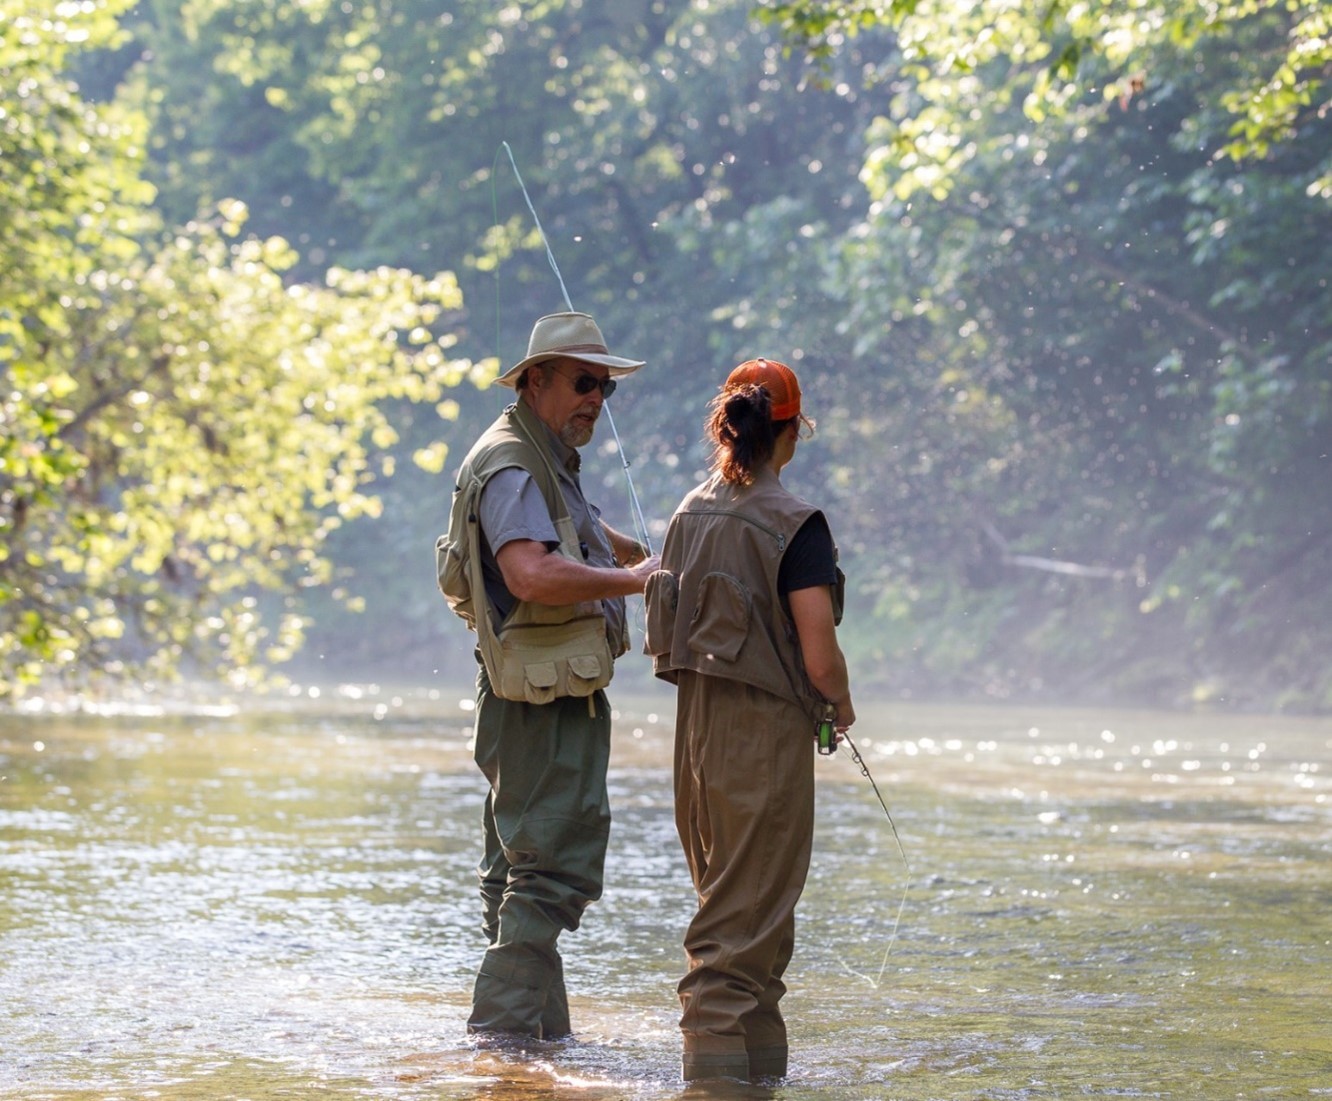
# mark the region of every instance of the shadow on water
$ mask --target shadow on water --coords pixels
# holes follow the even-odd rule
[[[681,1084],[674,990],[681,966],[680,933],[693,907],[671,816],[669,699],[618,700],[611,790],[615,819],[605,896],[564,944],[577,1041],[520,1053],[469,1048],[463,1027],[480,946],[473,877],[483,785],[469,758],[466,694],[395,694],[367,686],[297,703],[63,714],[48,707],[0,718],[0,1097],[39,1101],[312,1097],[532,1101],[539,1098],[823,1101],[960,1099],[1332,1097],[1332,1035],[1324,1002],[1332,977],[1332,722],[1265,718],[903,707],[864,710],[856,739],[892,812],[910,863],[909,875],[883,812],[846,752],[819,762],[819,825],[785,1005],[793,1039],[791,1076],[781,1082]],[[885,956],[899,904],[903,920]]]

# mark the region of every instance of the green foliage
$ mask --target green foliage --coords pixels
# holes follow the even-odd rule
[[[1269,155],[1273,147],[1320,129],[1329,104],[1328,73],[1332,57],[1332,19],[1323,0],[1171,0],[1095,0],[1089,3],[1054,2],[1027,8],[1007,0],[826,3],[819,0],[764,5],[760,14],[819,64],[826,63],[848,36],[881,26],[894,27],[904,73],[920,97],[899,97],[892,113],[898,161],[906,161],[903,183],[931,191],[957,167],[957,158],[971,155],[962,141],[962,119],[976,121],[1020,98],[1029,117],[1064,116],[1085,110],[1084,91],[1103,104],[1127,102],[1153,84],[1169,82],[1181,71],[1170,63],[1244,43],[1233,55],[1241,70],[1230,80],[1207,80],[1208,93],[1231,117],[1225,141],[1217,150],[1237,160]],[[1325,158],[1313,187],[1325,197],[1332,186],[1332,164]],[[983,79],[986,69],[995,69],[998,79]]]
[[[397,437],[383,403],[439,403],[463,367],[448,360],[431,327],[461,303],[452,277],[425,278],[402,270],[330,271],[322,287],[285,281],[296,256],[281,238],[244,238],[244,205],[225,203],[216,217],[159,237],[140,169],[144,120],[119,107],[88,105],[64,74],[71,47],[113,44],[117,5],[64,4],[50,17],[32,18],[6,0],[0,102],[4,155],[0,160],[0,209],[6,222],[0,263],[0,365],[6,385],[0,399],[0,683],[11,692],[60,675],[81,678],[97,673],[169,676],[187,659],[211,655],[239,682],[292,653],[304,625],[289,607],[266,619],[257,594],[321,584],[331,571],[322,546],[340,523],[380,509],[367,483],[391,470]]]
[[[78,549],[74,486],[96,485],[89,528],[103,530],[126,499],[141,517],[141,560],[122,548],[111,625],[119,652],[154,649],[141,604],[143,569],[179,598],[200,591],[241,652],[262,654],[244,615],[305,620],[327,673],[466,676],[473,659],[434,594],[427,552],[447,513],[450,463],[510,395],[484,389],[496,361],[521,356],[532,319],[565,303],[500,143],[512,147],[574,306],[593,311],[614,348],[650,362],[616,394],[614,411],[654,533],[703,468],[702,408],[735,361],[769,353],[796,365],[817,430],[785,477],[828,509],[855,592],[846,628],[861,690],[1326,706],[1332,623],[1323,582],[1332,552],[1327,465],[1332,446],[1332,302],[1322,245],[1332,232],[1325,6],[1308,0],[1015,5],[1007,0],[751,4],[747,0],[493,3],[144,0],[69,9],[98,26],[96,54],[72,59],[87,99],[57,81],[12,110],[49,112],[40,189],[18,166],[29,149],[7,128],[0,215],[45,247],[0,271],[13,371],[35,371],[5,413],[35,445],[5,455],[28,487],[7,516],[70,515],[58,539]],[[581,477],[616,526],[630,526],[619,457],[603,431]],[[239,560],[204,550],[226,544],[196,490],[207,483],[235,515]],[[298,406],[276,362],[349,404]],[[63,620],[14,614],[14,635],[37,647]],[[114,413],[73,420],[112,378],[125,392]],[[88,567],[91,553],[58,562],[47,547],[43,584]],[[234,196],[248,211],[247,240],[218,217]],[[405,340],[415,326],[470,363],[447,370],[439,344]],[[206,362],[219,393],[202,403],[189,396]],[[184,515],[204,533],[195,545],[169,541]],[[190,228],[152,245],[156,218]],[[443,270],[458,281],[417,284],[407,273]],[[257,387],[273,391],[274,416],[252,408]],[[126,407],[132,376],[150,404]],[[331,335],[345,310],[357,335]]]
[[[1169,6],[1141,3],[1021,10],[1005,4],[921,6],[892,16],[900,64],[891,68],[893,99],[871,130],[864,178],[876,203],[840,277],[848,297],[885,283],[899,291],[868,307],[862,351],[871,356],[912,357],[920,381],[953,379],[1004,415],[970,436],[987,453],[964,479],[929,477],[904,495],[904,511],[925,492],[940,521],[963,520],[948,539],[931,538],[933,578],[921,578],[919,566],[884,570],[884,589],[918,602],[909,622],[955,621],[959,597],[969,589],[968,620],[987,643],[973,658],[1010,686],[1051,678],[1086,692],[1086,683],[1053,656],[1077,654],[1081,637],[1096,639],[1097,659],[1080,663],[1139,695],[1159,695],[1161,651],[1175,663],[1174,699],[1255,689],[1254,638],[1282,648],[1272,611],[1289,605],[1283,627],[1293,637],[1327,636],[1325,604],[1303,602],[1332,545],[1332,520],[1324,491],[1332,421],[1327,372],[1332,303],[1318,245],[1332,229],[1326,186],[1332,153],[1326,114],[1313,106],[1321,85],[1319,14],[1309,5]],[[890,436],[919,439],[940,406],[927,401],[887,429]],[[1047,571],[1059,563],[1120,571],[1114,584],[1061,580]],[[1324,675],[1309,669],[1281,697],[1313,705],[1327,693]],[[1275,70],[1286,75],[1281,109],[1248,94]],[[920,630],[915,644],[927,657],[947,651],[946,628]],[[1047,563],[1022,580],[1010,566],[1018,560]],[[952,569],[966,589],[939,584],[938,568]],[[927,519],[918,516],[901,540],[914,544]],[[979,518],[983,536],[968,536],[966,518]],[[1097,630],[1079,633],[1068,607]],[[876,447],[868,436],[854,450],[865,457]]]
[[[510,143],[576,307],[592,310],[614,346],[643,349],[661,368],[659,400],[635,410],[632,403],[655,386],[646,373],[617,396],[615,415],[625,420],[649,515],[662,524],[696,470],[701,411],[727,362],[775,321],[804,325],[825,302],[817,289],[825,240],[847,224],[860,197],[858,150],[868,107],[843,93],[798,93],[800,64],[785,60],[772,38],[755,36],[746,5],[729,0],[702,18],[691,5],[452,5],[445,15],[430,0],[409,0],[385,11],[370,5],[318,13],[304,4],[267,5],[293,60],[265,74],[266,102],[251,119],[229,55],[248,35],[236,6],[219,6],[192,42],[163,5],[155,24],[138,29],[152,58],[136,74],[132,92],[154,119],[154,131],[184,135],[156,148],[151,176],[163,187],[193,181],[197,190],[174,199],[188,210],[218,187],[215,174],[194,176],[192,134],[261,134],[248,150],[231,148],[215,169],[247,200],[255,228],[296,240],[327,240],[318,220],[337,218],[346,228],[329,252],[339,263],[456,269],[468,309],[457,321],[458,350],[476,361],[521,355],[534,316],[565,305],[500,141]],[[447,513],[448,478],[422,479],[404,463],[385,493],[385,528],[416,533],[400,545],[429,546]],[[460,394],[457,424],[402,414],[404,450],[437,462],[439,442],[463,448],[508,393]],[[404,585],[400,564],[377,552],[378,535],[341,540],[362,588],[388,594]],[[377,73],[342,89],[351,105],[346,112],[323,102],[320,90],[353,42],[377,57]],[[613,461],[590,463],[585,478],[619,527],[631,526],[620,467]],[[271,160],[302,166],[310,183],[270,177],[263,166]],[[398,605],[393,631],[437,608],[417,602]],[[300,199],[325,184],[337,194],[333,207]],[[396,636],[404,650],[420,651],[416,638]],[[359,123],[345,134],[334,126],[344,116]]]

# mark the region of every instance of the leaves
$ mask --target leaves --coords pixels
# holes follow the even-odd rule
[[[445,519],[450,462],[509,395],[479,389],[524,349],[532,317],[572,302],[595,313],[613,348],[650,361],[615,397],[648,517],[659,526],[702,468],[701,409],[739,356],[789,355],[820,429],[789,470],[792,485],[829,509],[853,586],[853,659],[865,688],[1036,694],[1054,683],[1074,692],[1189,699],[1189,677],[1259,688],[1250,637],[1277,656],[1286,628],[1304,653],[1332,643],[1317,570],[1328,554],[1330,303],[1322,247],[1332,229],[1324,15],[1320,4],[1105,2],[716,3],[531,4],[194,0],[115,8],[132,37],[73,64],[85,93],[55,80],[12,110],[36,118],[0,159],[1,211],[33,250],[0,269],[0,332],[17,434],[0,438],[10,479],[0,551],[27,572],[15,608],[46,584],[49,609],[21,632],[47,658],[111,662],[218,640],[247,660],[293,653],[304,618],[317,614],[321,656],[340,625],[398,671],[402,652],[448,652],[429,580],[402,564],[426,549]],[[615,445],[602,440],[583,477],[612,520],[625,495]],[[1326,697],[1326,669],[1290,674],[1275,656],[1287,699]],[[544,242],[498,148],[512,147],[546,230]],[[793,54],[806,42],[819,57],[813,70]]]
[[[138,175],[143,120],[120,109],[86,106],[60,71],[71,45],[113,42],[112,6],[65,5],[64,19],[32,20],[7,3],[13,27],[0,58],[25,77],[0,91],[8,151],[0,181],[0,203],[18,231],[5,237],[0,313],[8,322],[0,352],[7,385],[0,406],[0,558],[0,666],[10,692],[62,673],[124,672],[133,667],[168,676],[188,657],[215,655],[235,679],[256,675],[269,638],[279,654],[292,650],[299,621],[281,613],[270,627],[255,594],[265,589],[286,593],[331,576],[323,545],[341,522],[379,510],[371,486],[398,437],[385,410],[394,402],[440,403],[463,365],[450,362],[431,332],[461,302],[455,280],[384,268],[363,272],[334,269],[322,287],[286,281],[297,255],[283,239],[243,238],[244,208],[235,202],[160,239]]]

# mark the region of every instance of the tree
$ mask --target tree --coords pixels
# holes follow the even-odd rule
[[[147,118],[144,177],[159,190],[155,210],[234,251],[277,236],[297,245],[264,252],[274,287],[323,280],[328,269],[456,270],[465,310],[450,304],[435,324],[471,362],[521,355],[532,319],[564,301],[500,143],[513,149],[575,307],[592,310],[615,345],[650,362],[614,400],[648,518],[660,526],[702,467],[701,410],[730,364],[757,352],[790,356],[820,427],[788,477],[828,508],[855,591],[846,629],[859,680],[868,689],[1178,702],[1194,696],[1332,707],[1331,618],[1320,580],[1332,551],[1326,483],[1332,309],[1320,247],[1330,234],[1328,125],[1318,6],[1139,2],[1021,6],[948,0],[764,6],[759,15],[802,13],[822,55],[812,71],[743,0],[554,0],[541,4],[189,0],[143,0],[121,21],[132,37],[76,65],[88,96]],[[406,395],[377,406],[399,438],[363,472],[384,513],[342,525],[317,544],[335,581],[288,613],[319,614],[320,655],[355,636],[357,668],[430,676],[454,649],[427,565],[451,490],[445,447],[469,442],[509,395],[461,386],[448,394],[456,424]],[[621,527],[629,521],[618,456],[603,432],[583,480]],[[327,604],[349,579],[375,597],[363,617],[343,619]],[[254,241],[227,236],[226,196],[244,200]]]
[[[930,584],[911,568],[884,582],[883,604],[913,624],[898,655],[959,652],[939,637],[965,616],[966,654],[1000,685],[1053,677],[1064,683],[1108,681],[1153,694],[1164,652],[1201,697],[1254,691],[1253,644],[1305,653],[1327,643],[1326,608],[1302,600],[1332,553],[1332,518],[1321,490],[1332,435],[1332,394],[1326,374],[1332,306],[1317,243],[1332,230],[1332,122],[1326,109],[1327,14],[1319,4],[1162,5],[1150,3],[1016,8],[1004,3],[783,4],[767,12],[819,58],[834,57],[845,35],[892,27],[892,45],[873,77],[890,95],[871,131],[864,175],[874,206],[848,251],[846,293],[887,284],[899,293],[862,299],[863,352],[915,362],[919,389],[965,397],[964,407],[991,411],[990,453],[962,479],[928,479],[930,508],[960,522],[945,556],[930,559]],[[1332,689],[1324,671],[1284,664],[1262,691],[1325,707]],[[997,575],[994,567],[1017,560],[1093,564],[1079,576],[1119,576],[1119,586],[1093,585],[1057,574]],[[958,585],[939,576],[950,557]]]
[[[391,4],[157,5],[151,20],[135,25],[142,57],[125,89],[153,118],[151,177],[175,207],[186,211],[225,188],[246,200],[259,231],[320,243],[326,262],[456,270],[468,308],[453,319],[459,350],[475,359],[521,354],[534,316],[563,307],[563,298],[501,142],[512,148],[576,308],[591,310],[613,342],[645,345],[653,365],[617,398],[649,516],[662,525],[699,464],[702,408],[728,363],[755,339],[830,357],[828,312],[818,288],[829,240],[855,215],[860,136],[870,117],[852,94],[798,92],[800,64],[783,58],[773,35],[756,36],[745,0],[701,8],[693,3],[495,5],[408,0]],[[382,633],[344,632],[344,637],[439,652],[439,608],[419,598],[419,583],[377,552],[379,535],[355,529],[339,534],[340,560],[395,609]],[[384,492],[387,515],[374,531],[392,530],[395,544],[426,546],[446,517],[449,483],[440,465],[421,473],[404,462]],[[405,447],[438,458],[435,442],[462,443],[502,405],[503,394],[464,391],[456,425],[404,408],[395,418]],[[615,511],[627,503],[618,462],[612,456],[585,474],[608,482],[592,490]],[[339,628],[346,622],[321,608],[320,621]],[[321,225],[338,221],[337,242]]]
[[[0,691],[12,692],[60,675],[168,675],[195,657],[215,660],[239,683],[255,676],[263,663],[287,658],[299,641],[303,623],[289,612],[291,593],[328,580],[325,540],[342,521],[379,508],[366,483],[391,466],[396,433],[380,406],[385,401],[438,402],[470,367],[448,359],[431,327],[461,303],[451,276],[423,277],[399,270],[330,271],[323,287],[285,281],[296,255],[282,239],[243,237],[245,207],[233,201],[171,233],[161,234],[141,174],[143,118],[113,105],[88,104],[65,74],[73,50],[116,45],[121,2],[57,5],[55,15],[34,15],[18,0],[0,0],[5,33],[0,43],[0,221],[0,364],[6,385],[0,399]]]
[[[1212,43],[1244,45],[1233,52],[1228,80],[1211,80],[1211,103],[1229,115],[1228,141],[1216,150],[1237,160],[1264,156],[1274,147],[1321,130],[1329,101],[1327,82],[1332,59],[1332,18],[1322,0],[1186,0],[1182,2],[1098,0],[1081,4],[1060,0],[1027,10],[1003,0],[961,0],[853,0],[831,4],[818,0],[762,4],[759,17],[777,26],[817,64],[825,64],[857,34],[891,25],[896,31],[904,74],[919,91],[926,110],[903,122],[898,139],[920,185],[938,179],[945,187],[950,166],[972,154],[956,140],[957,105],[970,98],[973,110],[985,111],[983,89],[1000,93],[988,102],[1001,110],[1016,100],[1034,118],[1065,111],[1089,89],[1102,103],[1127,102],[1153,83],[1167,82],[1178,72],[1165,63],[1199,53],[1213,54]],[[1313,186],[1324,198],[1332,197],[1332,162],[1326,152]],[[995,65],[1004,76],[998,87],[981,75]]]

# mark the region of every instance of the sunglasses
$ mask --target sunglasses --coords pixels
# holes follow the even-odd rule
[[[583,372],[575,379],[569,379],[568,375],[563,375],[571,384],[576,394],[583,396],[589,394],[595,389],[599,389],[603,398],[608,398],[616,391],[617,381],[613,379],[600,380],[590,373]]]

